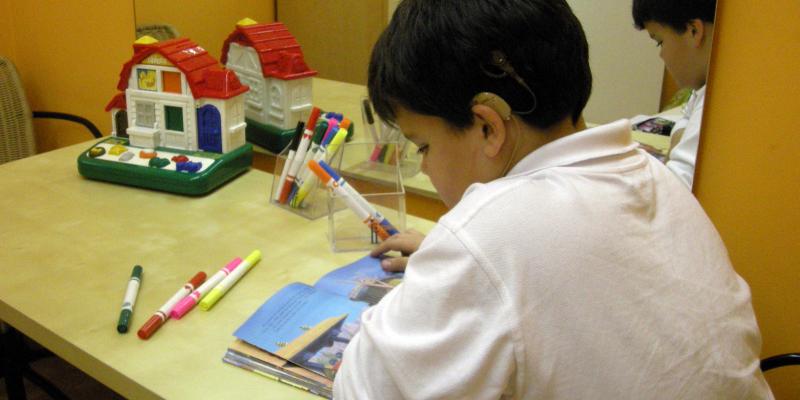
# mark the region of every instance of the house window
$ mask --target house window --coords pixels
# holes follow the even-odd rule
[[[169,106],[165,106],[164,109],[165,113],[166,127],[167,130],[183,132],[184,128],[183,125],[183,110],[181,107]]]
[[[137,77],[138,87],[140,90],[157,91],[157,85],[156,70],[152,69],[144,68],[137,68]]]
[[[136,118],[135,125],[140,127],[151,128],[155,127],[155,110],[154,103],[148,102],[136,101]]]
[[[167,71],[163,71],[162,76],[163,92],[174,93],[178,94],[182,93],[181,86],[181,75],[179,72]]]

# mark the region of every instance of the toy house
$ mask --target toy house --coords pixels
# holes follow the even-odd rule
[[[95,144],[78,156],[78,171],[86,178],[189,195],[206,194],[249,169],[252,162],[252,145],[246,142],[246,126],[244,112],[245,95],[249,88],[242,84],[233,71],[226,70],[200,46],[185,37],[160,42],[148,36],[143,36],[133,44],[133,57],[123,65],[117,87],[120,92],[112,98],[106,107],[112,117],[112,135]]]
[[[222,51],[221,60],[228,70],[235,71],[241,81],[250,87],[245,104],[245,115],[248,123],[247,140],[263,146],[277,153],[287,144],[297,122],[306,120],[312,107],[312,79],[317,73],[306,65],[300,46],[282,22],[260,24],[250,19],[243,19],[237,23],[235,30],[225,40]]]
[[[242,84],[233,71],[226,70],[204,49],[187,38],[179,38],[160,42],[147,35],[134,42],[134,56],[123,66],[117,87],[120,91],[105,108],[112,114],[113,137],[127,137],[132,146],[154,149],[160,147],[218,153],[226,153],[245,145],[245,135],[244,102],[248,87]]]

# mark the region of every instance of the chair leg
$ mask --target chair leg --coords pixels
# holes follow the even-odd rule
[[[5,387],[9,400],[14,400],[19,399],[23,400],[27,399],[24,385],[22,369],[19,364],[20,356],[20,345],[23,343],[17,343],[14,336],[14,330],[6,325],[0,335],[0,355],[2,358],[2,371],[5,381]]]
[[[35,371],[30,368],[29,363],[29,359],[28,348],[21,333],[17,331],[12,327],[6,325],[5,330],[2,334],[2,345],[0,352],[2,355],[3,373],[6,381],[6,390],[10,400],[26,400],[26,394],[23,379],[27,379],[32,383],[36,385],[50,397],[56,400],[69,400],[69,398],[58,388]]]

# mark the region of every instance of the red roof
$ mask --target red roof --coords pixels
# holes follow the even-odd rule
[[[122,109],[126,109],[126,99],[124,93],[119,93],[115,95],[105,108],[106,113],[107,112],[115,108]]]
[[[224,70],[217,61],[204,49],[187,38],[178,38],[150,44],[134,44],[134,53],[133,58],[124,64],[117,87],[121,92],[127,89],[131,71],[134,65],[139,64],[148,57],[157,53],[164,57],[184,74],[195,98],[211,98],[226,99],[236,96],[249,90],[248,86],[241,84],[234,72]]]
[[[237,25],[235,30],[228,36],[223,45],[221,62],[226,65],[230,42],[251,47],[257,52],[261,62],[263,77],[268,78],[273,77],[285,80],[299,79],[316,75],[317,71],[310,69],[305,62],[302,51],[298,43],[282,22],[247,25]]]

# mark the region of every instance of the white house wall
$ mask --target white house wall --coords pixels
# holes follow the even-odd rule
[[[194,101],[186,81],[185,75],[176,68],[145,64],[133,65],[126,91],[126,97],[129,137],[131,145],[150,148],[159,146],[182,149],[193,151],[197,149],[197,127]],[[179,72],[181,76],[181,94],[160,91],[139,90],[136,71],[138,67],[162,71]],[[183,132],[166,130],[166,119],[164,113],[164,106],[180,107],[183,112]],[[146,128],[137,126],[137,102],[151,102],[154,106],[154,124]],[[157,73],[157,88],[162,89],[161,73]]]
[[[284,129],[292,128],[296,121],[306,121],[312,107],[312,78],[310,77],[288,81],[289,104],[287,110],[287,114]]]
[[[269,111],[267,123],[283,129],[290,129],[294,127],[298,121],[306,120],[312,107],[311,93],[312,91],[312,78],[305,78],[290,80],[283,80],[270,77],[267,81],[269,88],[270,101],[269,106]]]
[[[199,100],[197,106],[199,108],[206,105],[211,105],[217,108],[220,114],[222,153],[226,153],[245,144],[245,131],[246,125],[243,112],[245,99],[245,95],[242,94],[235,97],[225,100],[204,98]]]
[[[256,51],[250,46],[242,46],[236,43],[231,43],[229,49],[226,67],[236,73],[241,83],[250,87],[250,91],[247,93],[245,114],[247,118],[265,124],[268,122],[268,113],[269,95],[263,74],[259,57]]]
[[[227,152],[242,146],[246,143],[245,131],[246,127],[245,119],[245,111],[246,93],[230,99],[226,102],[227,109],[225,113],[228,119],[225,126],[229,133],[225,137],[228,139],[223,141],[223,152]]]

